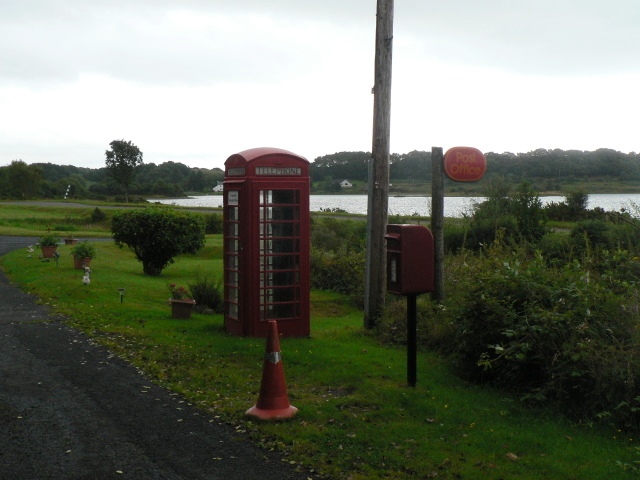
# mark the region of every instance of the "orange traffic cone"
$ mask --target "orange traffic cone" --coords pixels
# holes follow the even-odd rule
[[[297,413],[298,409],[290,404],[287,393],[277,327],[277,322],[273,320],[269,322],[269,329],[263,366],[262,380],[259,397],[256,404],[245,413],[263,420],[276,419],[284,419],[291,418]]]

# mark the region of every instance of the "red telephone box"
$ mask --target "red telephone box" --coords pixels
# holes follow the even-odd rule
[[[272,148],[255,148],[232,155],[225,161],[224,202],[224,321],[227,332],[237,335],[266,338],[270,319],[278,321],[278,331],[284,337],[305,337],[310,335],[309,295],[310,285],[310,264],[309,163],[305,158],[284,150]]]

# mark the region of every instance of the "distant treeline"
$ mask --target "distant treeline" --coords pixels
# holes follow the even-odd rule
[[[71,198],[118,199],[123,193],[122,186],[108,176],[106,167],[93,169],[68,165],[64,166],[47,163],[37,163],[29,165],[17,159],[9,165],[0,168],[0,199],[61,198]],[[143,164],[136,168],[134,178],[129,190],[130,195],[139,196],[182,196],[186,192],[198,192],[211,191],[225,175],[221,169],[191,168],[181,163],[166,162],[159,165],[153,163]]]
[[[517,180],[570,178],[601,177],[624,180],[640,180],[640,154],[634,152],[627,154],[609,149],[599,149],[593,152],[573,150],[553,150],[540,149],[526,153],[499,153],[490,152],[485,154],[488,163],[487,176],[501,176]],[[367,182],[368,162],[371,157],[370,152],[340,152],[317,158],[311,166],[311,177],[314,182],[321,182],[329,180],[343,180]],[[431,152],[414,151],[404,154],[391,154],[390,181],[413,180],[431,182]]]
[[[613,181],[629,181],[640,180],[640,154],[634,152],[627,154],[609,149],[599,149],[593,152],[573,150],[551,150],[539,149],[526,153],[486,153],[488,165],[486,177],[499,176],[515,181],[539,179],[544,181],[599,178],[606,177]],[[106,167],[95,169],[47,163],[27,164],[20,160],[14,160],[10,165],[0,168],[0,199],[62,198],[67,194],[69,198],[116,198],[123,193],[122,186],[108,176]],[[135,196],[180,196],[187,192],[209,192],[225,177],[222,169],[191,168],[181,163],[166,162],[159,165],[153,163],[143,164],[136,168],[134,179],[129,192]],[[368,175],[368,163],[371,157],[370,152],[341,152],[319,157],[310,164],[310,176],[315,187],[323,186],[322,190],[340,189],[339,182],[343,180],[366,183]],[[431,152],[414,151],[404,154],[391,154],[390,181],[431,182]]]

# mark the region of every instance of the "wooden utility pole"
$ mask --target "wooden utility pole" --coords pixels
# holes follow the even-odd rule
[[[384,238],[387,222],[388,208],[390,140],[390,115],[391,93],[393,22],[394,0],[377,0],[375,66],[373,94],[374,95],[372,158],[369,163],[368,192],[368,218],[367,255],[365,287],[365,313],[364,322],[365,328],[371,328],[375,326],[384,306],[386,282],[386,256]]]

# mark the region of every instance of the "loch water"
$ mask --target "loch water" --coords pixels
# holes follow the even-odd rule
[[[367,195],[310,195],[310,209],[315,212],[324,211],[340,210],[355,214],[367,214]],[[422,196],[395,196],[389,198],[389,215],[410,216],[416,214],[422,216],[430,216],[431,208],[431,198]],[[590,194],[588,200],[588,208],[600,207],[607,211],[619,211],[623,208],[634,212],[634,206],[640,207],[640,194]],[[149,201],[165,204],[189,207],[198,207],[219,208],[223,206],[223,195],[208,195],[195,197],[167,199],[160,200],[154,199]],[[445,217],[462,217],[470,212],[474,204],[483,201],[483,197],[445,197],[444,203]],[[564,201],[564,196],[541,196],[541,201],[545,204],[552,202],[558,203]]]

